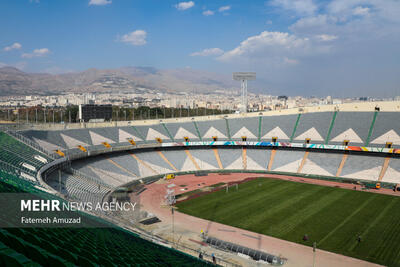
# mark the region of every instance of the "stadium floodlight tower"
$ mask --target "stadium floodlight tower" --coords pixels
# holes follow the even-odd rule
[[[247,81],[250,80],[255,80],[256,78],[256,73],[254,72],[234,72],[233,75],[233,79],[239,81],[241,81],[241,102],[242,106],[241,108],[241,112],[246,113],[247,111],[248,102],[247,97]]]

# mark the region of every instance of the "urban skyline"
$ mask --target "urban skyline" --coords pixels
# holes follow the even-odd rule
[[[71,1],[3,1],[0,5],[1,14],[0,19],[0,66],[13,66],[28,72],[62,73],[75,72],[91,68],[107,69],[128,66],[151,66],[161,69],[191,68],[229,75],[232,71],[256,71],[259,76],[253,87],[265,93],[292,95],[334,95],[345,99],[349,95],[366,95],[385,98],[399,95],[399,56],[397,49],[400,39],[399,22],[400,2],[392,0],[375,1],[371,0],[350,1],[336,0],[331,1],[303,0],[288,1],[284,0],[254,1],[248,2],[235,0],[207,1],[126,1],[111,0]]]

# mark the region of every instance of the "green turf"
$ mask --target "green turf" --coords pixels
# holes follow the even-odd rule
[[[311,246],[315,240],[318,248],[389,266],[400,266],[400,197],[329,187],[271,179],[260,178],[239,185],[239,190],[231,186],[227,194],[225,189],[182,202],[177,204],[179,211],[195,216],[279,238]],[[302,240],[305,233],[311,238],[306,242]],[[361,236],[361,243],[357,242],[357,236]]]

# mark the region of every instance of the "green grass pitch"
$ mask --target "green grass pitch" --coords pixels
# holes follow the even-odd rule
[[[316,240],[318,248],[329,251],[389,266],[400,266],[400,197],[309,184],[273,179],[259,178],[239,185],[238,192],[235,186],[230,187],[227,194],[225,189],[182,202],[177,204],[178,210],[191,215],[232,226],[310,246]],[[305,233],[310,237],[308,242],[302,240]],[[358,236],[361,236],[361,243],[357,241]]]

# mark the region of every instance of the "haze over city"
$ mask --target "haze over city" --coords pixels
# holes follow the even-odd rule
[[[300,0],[243,1],[233,0],[209,1],[146,1],[104,0],[76,1],[23,0],[19,1],[1,1],[0,6],[0,67],[13,66],[25,72],[55,74],[84,71],[91,68],[104,69],[115,69],[128,66],[148,66],[163,70],[179,69],[206,70],[227,77],[234,71],[257,71],[257,80],[249,85],[249,90],[265,94],[284,95],[351,97],[361,96],[384,97],[394,97],[400,95],[399,77],[400,57],[398,50],[400,38],[400,2],[393,0],[336,0],[332,1]]]

